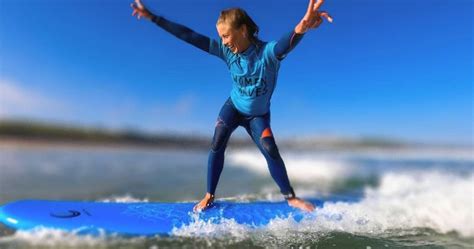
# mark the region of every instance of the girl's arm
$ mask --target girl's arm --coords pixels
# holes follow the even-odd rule
[[[177,23],[168,20],[163,17],[155,15],[152,15],[150,20],[168,32],[180,39],[197,47],[206,52],[209,52],[210,38],[194,31],[187,27]]]
[[[300,41],[303,38],[304,34],[299,34],[294,31],[292,31],[283,35],[277,43],[274,48],[274,52],[276,56],[279,60],[283,60],[286,56]]]
[[[323,0],[317,0],[316,4],[314,0],[310,0],[310,2],[306,13],[303,18],[294,29],[293,31],[287,33],[283,36],[280,39],[277,43],[274,48],[274,52],[277,58],[281,60],[298,44],[303,37],[306,32],[311,28],[317,28],[323,21],[321,17],[325,18],[330,22],[332,22],[332,19],[327,12],[322,11],[318,11],[319,7],[323,4]]]
[[[194,31],[189,28],[179,24],[173,22],[168,20],[163,17],[156,15],[152,13],[144,6],[140,0],[135,0],[135,2],[131,4],[133,11],[132,16],[137,15],[138,19],[144,17],[152,21],[165,30],[172,34],[178,38],[195,46],[209,53],[210,39],[209,38]]]

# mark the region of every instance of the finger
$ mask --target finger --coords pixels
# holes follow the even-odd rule
[[[144,7],[140,0],[135,0],[135,2],[138,7],[138,8],[143,9]]]
[[[314,4],[315,4],[315,0],[310,0],[307,11],[307,14],[310,14],[312,12]]]
[[[139,14],[140,13],[138,7],[137,9],[137,5],[134,3],[132,3],[131,6],[133,9],[132,16],[136,16],[137,14],[137,13]]]
[[[325,1],[321,0],[319,0],[315,3],[317,4],[314,4],[312,11],[315,12],[318,10],[323,3]]]
[[[321,11],[320,13],[320,17],[321,16],[327,19],[327,21],[331,23],[333,22],[333,18],[325,11]]]

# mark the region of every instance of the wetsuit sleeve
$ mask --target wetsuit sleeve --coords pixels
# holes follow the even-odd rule
[[[209,53],[218,57],[225,61],[228,55],[229,51],[229,49],[222,44],[222,40],[220,40],[210,39],[209,52]]]
[[[274,47],[274,53],[275,57],[279,60],[283,60],[287,55],[300,41],[303,38],[304,34],[298,34],[293,31],[292,31],[283,35],[277,42],[275,46]]]
[[[197,47],[206,52],[209,52],[210,44],[210,38],[196,32],[185,26],[173,22],[168,20],[161,16],[153,15],[151,21],[168,32],[180,39]]]

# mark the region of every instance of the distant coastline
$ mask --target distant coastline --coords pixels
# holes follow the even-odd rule
[[[202,137],[191,137],[182,135],[166,134],[148,134],[143,132],[131,130],[115,131],[109,129],[69,125],[34,121],[14,120],[0,120],[0,141],[19,144],[41,145],[42,144],[80,146],[128,146],[151,147],[188,148],[190,149],[207,147],[210,141]]]
[[[195,149],[199,149],[208,150],[212,137],[202,136],[190,134],[152,134],[134,130],[113,130],[102,128],[87,127],[35,121],[17,120],[0,120],[0,143],[12,143],[20,145],[25,145],[40,146],[44,145],[71,146],[95,146],[118,147],[127,146],[158,148]],[[417,143],[407,143],[391,139],[374,137],[368,138],[351,139],[336,137],[308,137],[306,138],[284,139],[278,141],[279,147],[293,149],[313,150],[314,149],[364,149],[369,148],[392,149],[397,149],[413,147],[424,147],[428,145]],[[250,139],[234,138],[230,141],[229,147],[244,147],[255,146]]]

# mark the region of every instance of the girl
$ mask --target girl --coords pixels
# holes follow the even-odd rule
[[[327,12],[317,11],[324,0],[310,0],[306,14],[293,30],[287,33],[279,41],[264,42],[257,37],[259,28],[245,11],[239,8],[226,9],[221,12],[216,25],[220,40],[215,40],[199,34],[188,28],[152,13],[138,0],[131,4],[133,11],[132,15],[149,19],[168,32],[206,52],[216,56],[223,60],[229,68],[233,82],[233,86],[229,97],[222,107],[218,116],[209,156],[208,165],[207,192],[204,198],[194,206],[194,211],[202,211],[212,204],[218,181],[223,168],[224,154],[228,140],[234,130],[239,126],[243,126],[256,144],[266,159],[271,175],[276,182],[289,205],[307,211],[314,211],[314,206],[310,203],[298,198],[290,184],[284,163],[277,148],[270,125],[270,101],[276,84],[279,67],[281,62],[285,57],[299,42],[307,31],[312,28],[317,28],[322,22],[322,16],[332,23],[332,19]]]

